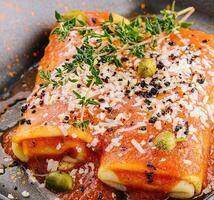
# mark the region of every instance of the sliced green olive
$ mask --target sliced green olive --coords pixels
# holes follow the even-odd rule
[[[138,69],[138,73],[141,77],[145,78],[150,77],[154,75],[157,69],[156,65],[156,61],[152,58],[143,58],[139,65]]]
[[[71,190],[73,187],[73,181],[72,177],[68,174],[63,172],[55,171],[57,172],[52,172],[47,175],[45,181],[46,188],[50,189],[51,191],[58,192],[63,192]]]
[[[165,132],[161,132],[159,135],[158,134],[154,140],[154,143],[157,148],[161,150],[171,150],[175,148],[176,144],[176,140],[175,135],[171,132],[167,131],[163,131]]]
[[[80,10],[73,10],[66,12],[63,16],[63,18],[69,20],[75,18],[77,19],[77,25],[79,24],[78,20],[85,22],[86,22],[86,16],[84,12]]]

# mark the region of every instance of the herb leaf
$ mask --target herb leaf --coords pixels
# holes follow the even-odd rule
[[[85,120],[81,121],[77,121],[73,123],[73,126],[80,128],[82,131],[85,131],[87,128],[90,122],[89,120]]]
[[[57,21],[57,22],[61,22],[62,21],[62,17],[61,14],[56,11],[55,12],[55,17]]]

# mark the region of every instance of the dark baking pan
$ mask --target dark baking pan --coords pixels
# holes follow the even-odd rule
[[[123,15],[133,17],[137,15],[144,15],[150,13],[156,13],[168,4],[171,4],[171,1],[151,0],[44,0],[0,0],[0,115],[0,134],[8,128],[14,126],[20,117],[19,109],[32,88],[37,64],[43,54],[44,49],[48,42],[48,37],[52,23],[54,22],[54,10],[61,12],[71,9],[94,10],[107,10],[112,12],[116,12]],[[25,199],[20,193],[26,190],[30,193],[29,200],[38,200],[53,199],[52,194],[39,187],[31,181],[28,181],[25,169],[13,163],[10,167],[6,169],[4,174],[0,176],[0,199],[5,200],[9,193],[20,200]],[[197,9],[191,19],[194,23],[194,28],[214,34],[214,0],[185,0],[177,0],[175,8],[180,9],[189,6],[193,6]],[[6,156],[0,147],[0,164],[9,165],[11,161],[3,158]],[[214,194],[210,194],[196,199],[210,200],[214,200]],[[18,175],[18,178],[14,178],[14,175]]]

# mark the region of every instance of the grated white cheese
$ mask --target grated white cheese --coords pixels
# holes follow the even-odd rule
[[[139,143],[134,139],[132,139],[131,142],[133,146],[137,149],[139,153],[144,154],[145,152],[145,151]]]
[[[113,138],[112,137],[111,142],[105,149],[106,152],[110,152],[113,148],[114,147],[119,147],[121,145],[120,141],[123,137],[124,136],[120,136],[116,138]]]
[[[96,138],[93,138],[92,142],[89,144],[93,147],[97,146],[97,145],[99,141],[98,138],[94,137]]]
[[[53,171],[51,172],[56,171],[57,171],[58,165],[59,167],[59,162],[52,159],[48,159],[46,160],[48,164],[47,167],[47,171]]]
[[[156,121],[154,125],[157,130],[161,130],[162,129],[162,125],[160,120]]]
[[[124,132],[132,131],[137,129],[141,127],[146,125],[146,123],[144,122],[138,122],[133,126],[131,126],[127,128],[121,128],[116,131],[117,133]]]
[[[191,160],[187,160],[185,159],[183,160],[184,164],[189,165],[193,164],[192,163],[192,161]]]
[[[57,143],[56,149],[59,150],[60,150],[62,146],[60,142],[58,145]]]
[[[161,158],[160,162],[162,162],[166,161],[166,158]]]

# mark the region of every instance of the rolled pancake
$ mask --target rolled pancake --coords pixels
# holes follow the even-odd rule
[[[154,112],[144,110],[138,108],[138,101],[127,103],[127,107],[122,108],[121,112],[131,112],[135,114],[131,118],[124,123],[123,127],[115,131],[114,136],[109,138],[102,156],[98,176],[105,183],[120,190],[126,190],[129,188],[138,188],[151,191],[159,191],[168,193],[171,197],[183,199],[192,197],[201,192],[202,187],[206,180],[206,174],[210,143],[210,136],[213,132],[213,106],[214,90],[211,72],[214,68],[213,59],[213,54],[209,54],[206,50],[199,54],[198,66],[206,73],[206,85],[201,91],[200,88],[196,98],[190,92],[189,96],[182,93],[185,89],[181,87],[176,87],[167,91],[168,95],[164,94],[157,95],[154,104],[157,110],[161,102],[171,101],[170,106],[170,111],[160,120],[151,123],[151,116],[154,116]],[[173,46],[179,45],[178,49],[183,49],[190,44],[194,46],[193,52],[197,51],[201,41],[206,38],[210,43],[213,48],[213,37],[200,32],[183,29],[180,33],[170,36],[171,42],[170,44],[164,44],[158,52],[160,54],[157,60],[164,62],[174,47]],[[172,150],[161,150],[155,147],[153,142],[156,136],[161,132],[175,130],[175,124],[179,121],[185,121],[186,127],[186,131],[183,136],[185,140],[177,143],[176,147]],[[179,73],[185,73],[185,63],[182,64],[184,56],[182,51],[175,50],[176,57],[175,61],[169,60],[168,69],[172,76],[179,76]],[[184,81],[189,84],[193,83],[194,77],[190,77]],[[169,94],[177,94],[176,103],[172,103],[174,97],[170,98]],[[209,65],[205,65],[204,58],[209,58]],[[140,123],[142,123],[144,132],[140,130]],[[171,69],[179,66],[180,69]],[[133,105],[131,111],[129,105]],[[151,103],[153,98],[149,98]],[[180,130],[176,130],[178,135]],[[176,109],[175,113],[171,110]],[[174,66],[177,61],[178,65]]]
[[[63,117],[72,118],[72,113],[68,112],[70,100],[67,95],[68,91],[64,92],[65,98],[60,99],[60,97],[56,98],[54,88],[50,88],[46,90],[41,88],[41,85],[45,82],[41,78],[38,72],[35,85],[34,90],[27,100],[27,102],[22,109],[22,118],[18,126],[13,130],[12,143],[12,151],[18,159],[24,162],[28,162],[31,158],[34,159],[37,157],[60,157],[56,159],[62,159],[63,156],[69,154],[75,162],[83,162],[87,157],[87,149],[86,144],[92,142],[92,137],[90,132],[84,131],[77,127],[72,126],[75,120],[71,119],[66,121]],[[43,70],[53,72],[58,66],[63,64],[65,60],[72,59],[75,52],[71,49],[81,44],[81,38],[79,35],[71,36],[72,40],[67,38],[65,41],[59,42],[56,35],[50,35],[50,41],[48,46],[45,50],[45,54],[40,63],[39,70]],[[98,27],[98,25],[109,17],[109,13],[105,12],[84,12],[86,23],[92,27]],[[122,20],[128,24],[128,20],[121,16],[113,13],[115,23]],[[71,12],[67,12],[64,16],[65,18],[69,18]],[[54,28],[58,27],[59,23],[55,23]],[[91,20],[96,18],[96,22]]]

